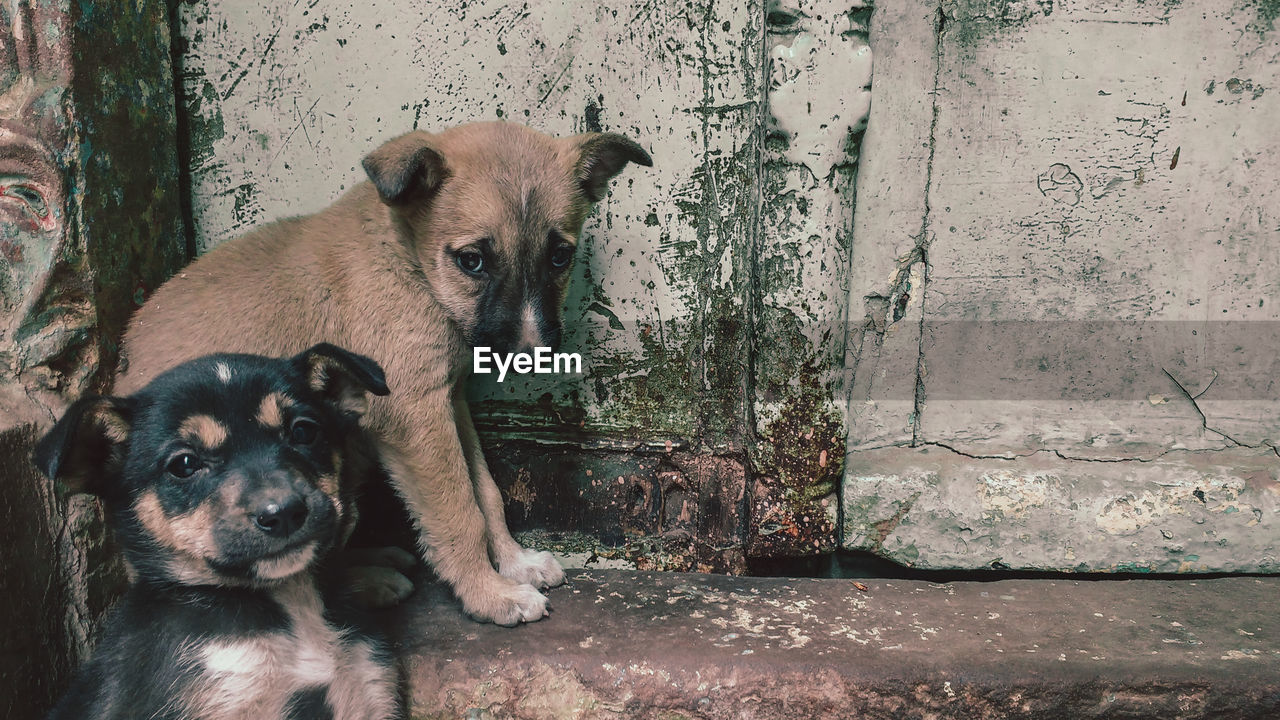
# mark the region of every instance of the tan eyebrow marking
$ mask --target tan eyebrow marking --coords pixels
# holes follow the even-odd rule
[[[202,414],[192,416],[183,421],[179,428],[179,433],[189,440],[194,440],[207,449],[216,449],[224,443],[229,435],[225,426],[211,416]]]
[[[278,392],[273,392],[265,395],[261,402],[255,419],[263,426],[269,429],[280,429],[283,425],[283,409],[288,408],[294,405],[294,400]]]

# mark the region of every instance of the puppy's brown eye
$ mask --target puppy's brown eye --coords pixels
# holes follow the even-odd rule
[[[172,476],[179,479],[185,479],[190,477],[202,467],[200,460],[195,454],[188,452],[183,452],[171,458],[166,465],[166,471]]]
[[[483,256],[479,252],[472,250],[468,250],[457,254],[456,259],[459,268],[469,275],[476,276],[480,275],[485,269]]]
[[[559,270],[568,266],[572,260],[574,255],[574,250],[573,246],[567,245],[560,245],[553,250],[550,259],[551,265]]]
[[[311,420],[301,418],[293,422],[290,431],[289,441],[295,445],[310,445],[315,442],[319,434],[319,425]]]

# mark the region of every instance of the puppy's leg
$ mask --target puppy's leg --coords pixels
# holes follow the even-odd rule
[[[475,496],[483,515],[488,537],[488,550],[501,575],[521,583],[528,583],[540,588],[554,587],[564,582],[564,573],[559,563],[549,552],[527,549],[519,545],[512,537],[506,523],[501,494],[488,469],[477,434],[472,423],[466,399],[464,386],[460,383],[454,393],[454,416],[457,424],[459,437],[469,467]]]
[[[400,570],[390,567],[368,564],[352,564],[342,568],[341,575],[343,584],[350,596],[357,606],[367,609],[380,609],[396,605],[411,594],[414,589],[413,583]],[[349,563],[350,560],[340,558],[340,562]]]
[[[349,462],[349,471],[344,477],[345,482],[339,506],[342,510],[342,524],[334,558],[344,587],[357,606],[367,609],[380,609],[396,605],[412,593],[414,586],[408,575],[416,564],[416,556],[398,547],[350,548],[346,546],[359,520],[359,505],[357,500],[361,487],[374,472],[376,461],[369,456],[366,450],[373,441],[368,439],[358,442],[349,437],[345,455]]]
[[[344,586],[357,606],[368,609],[379,609],[395,605],[410,595],[414,589],[413,583],[407,576],[416,564],[416,558],[410,553],[398,547],[388,546],[372,548],[345,548],[335,553],[335,559],[339,567]]]
[[[421,398],[416,404],[412,429],[404,425],[405,418],[387,418],[382,433],[381,456],[396,490],[404,500],[417,526],[420,550],[442,580],[452,587],[466,612],[476,619],[508,626],[537,620],[547,615],[547,599],[532,584],[516,582],[497,573],[489,561],[485,520],[478,505],[454,419],[450,387]]]

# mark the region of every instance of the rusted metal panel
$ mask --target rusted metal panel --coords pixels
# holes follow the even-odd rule
[[[1274,569],[1280,517],[1274,502],[1280,397],[1273,349],[1280,338],[1274,247],[1280,228],[1274,209],[1280,169],[1274,121],[1280,102],[1264,90],[1277,82],[1275,12],[1268,3],[941,1],[911,3],[873,19],[878,84],[910,83],[930,107],[897,101],[915,122],[872,121],[860,186],[909,208],[917,239],[909,252],[868,251],[864,289],[854,280],[852,296],[887,300],[890,316],[908,324],[905,346],[888,361],[854,354],[854,419],[844,501],[846,545],[929,567],[1001,565],[1052,569],[1197,571]],[[855,247],[874,247],[888,233],[904,248],[900,219],[861,193]],[[906,163],[918,169],[905,188],[893,154],[876,155],[878,148],[924,148]],[[912,335],[920,342],[915,365],[910,364]],[[908,276],[910,296],[893,293]],[[934,19],[926,40],[913,35]],[[899,419],[910,406],[909,431]]]

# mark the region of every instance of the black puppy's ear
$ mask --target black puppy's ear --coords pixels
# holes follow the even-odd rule
[[[390,394],[382,368],[371,359],[328,343],[320,343],[296,356],[291,360],[304,374],[311,388],[337,407],[342,412],[354,415],[363,415],[368,409],[367,393],[382,396]]]
[[[415,195],[429,195],[436,190],[448,175],[448,170],[442,155],[430,146],[431,137],[428,133],[415,131],[388,141],[367,155],[361,164],[376,188],[383,203],[390,205],[404,204],[414,199]]]
[[[100,493],[102,481],[121,470],[131,429],[132,408],[129,400],[115,397],[85,396],[76,401],[63,416],[36,445],[32,459],[38,469],[51,479],[61,482],[72,492]]]
[[[592,202],[598,202],[606,195],[608,182],[623,169],[629,161],[648,167],[652,166],[652,159],[644,149],[632,140],[615,133],[587,133],[575,137],[579,147],[579,156],[576,171],[584,195]]]

